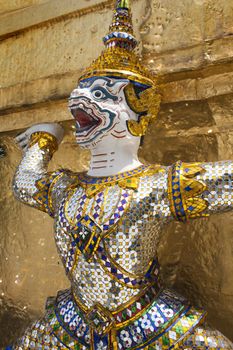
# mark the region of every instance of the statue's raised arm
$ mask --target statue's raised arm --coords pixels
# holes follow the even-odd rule
[[[16,171],[13,182],[13,188],[16,198],[25,204],[29,205],[45,212],[52,216],[54,215],[54,210],[58,201],[59,194],[62,195],[62,188],[66,187],[72,180],[68,171],[59,170],[49,174],[47,170],[49,162],[54,154],[63,138],[63,129],[60,125],[55,123],[47,124],[42,124],[34,125],[16,137],[16,141],[23,151],[23,157]]]

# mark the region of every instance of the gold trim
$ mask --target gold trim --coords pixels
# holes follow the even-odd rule
[[[146,313],[147,311],[154,301],[158,297],[161,292],[161,291],[158,290],[157,294],[154,297],[150,303],[150,304],[146,305],[148,306],[137,313],[137,314],[128,320],[125,321],[120,323],[116,323],[115,326],[115,327],[117,330],[125,326],[141,317],[144,312]],[[148,287],[136,296],[131,299],[131,302],[128,302],[122,305],[121,304],[121,308],[116,309],[120,311],[115,311],[111,313],[114,315],[115,315],[120,312],[123,311],[138,300],[144,295],[145,295],[148,290],[152,287],[153,287],[156,289],[153,285]]]
[[[52,200],[52,191],[54,187],[57,183],[64,175],[66,173],[62,172],[56,176],[52,181],[49,187],[48,194],[48,203],[49,209],[52,211],[50,212],[54,212],[54,208]]]
[[[193,327],[185,332],[183,336],[181,336],[179,340],[171,345],[167,349],[173,348],[174,349],[179,349],[179,345],[183,345],[184,341],[190,336],[195,329],[201,325],[202,325],[206,318],[207,314],[207,312],[203,312],[200,316],[198,323]],[[200,310],[196,310],[194,307],[190,307],[186,314],[182,315],[184,316],[179,319],[181,319],[185,316],[192,310],[201,312]],[[181,315],[182,312],[178,312],[180,313],[173,319],[173,321],[177,321]],[[167,327],[165,335],[174,327],[171,324],[171,329],[168,330],[169,327]],[[156,337],[161,336],[163,332],[160,331],[157,335],[156,333]],[[139,346],[143,346],[148,344],[151,340],[151,338],[148,343],[148,341],[141,345]],[[156,343],[156,339],[155,338],[155,342],[150,343],[150,346],[152,346]],[[139,348],[135,347],[133,348],[131,348],[131,350],[135,350]],[[149,348],[145,347],[144,350]]]
[[[136,279],[144,278],[145,274],[135,275],[133,273],[129,272],[119,265],[110,254],[109,250],[106,246],[106,242],[103,242],[103,243],[105,254],[112,263],[116,267],[123,273],[129,277]],[[149,270],[154,260],[153,257],[149,262],[147,271],[145,273]]]
[[[172,188],[172,170],[173,172],[172,166],[171,166],[168,171],[168,197],[170,205],[170,208],[171,212],[175,219],[177,219],[176,212],[173,199]]]
[[[178,313],[170,322],[168,321],[167,323],[163,324],[163,329],[156,333],[156,331],[153,336],[154,338],[158,337],[162,335],[164,331],[164,327],[166,324],[166,331],[170,331],[167,329],[171,327],[170,326],[174,325],[174,324],[179,318],[184,310],[185,306],[185,304],[183,307]],[[152,336],[151,338],[146,340],[145,342],[141,344],[131,348],[130,350],[134,350],[138,349],[139,346],[140,348],[149,345],[147,344],[151,344]],[[206,317],[206,313],[203,313],[200,317],[200,321],[195,325],[194,329],[200,325],[204,321],[203,317],[204,319]],[[174,344],[174,349],[178,349],[177,348],[178,343],[176,344]],[[191,308],[187,311],[187,313],[188,313]],[[184,317],[186,314],[186,313],[182,316]],[[192,308],[192,309],[196,310],[193,307]],[[173,323],[170,325],[171,321]],[[190,334],[191,333],[187,334],[190,335]],[[181,341],[183,340],[182,338]],[[187,305],[186,306],[187,308]],[[156,339],[155,340],[156,342]],[[152,344],[153,346],[153,343]],[[170,347],[169,348],[170,350]]]
[[[97,257],[97,260],[100,265],[107,275],[111,277],[112,279],[120,284],[125,287],[131,289],[136,290],[140,290],[140,285],[133,286],[123,282],[123,281],[119,279],[106,268],[100,257]]]
[[[109,338],[110,340],[110,344],[112,349],[110,350],[118,350],[118,346],[117,339],[116,329],[113,327],[110,332]]]
[[[109,324],[107,328],[103,331],[105,332],[101,332],[102,335],[106,335],[112,328],[115,324],[115,320],[112,314],[108,309],[104,307],[99,303],[97,302],[89,309],[86,315],[86,317],[90,326],[90,327],[94,327],[92,325],[92,321],[89,320],[90,318],[91,313],[96,310],[101,316],[101,312],[109,321]],[[96,331],[99,335],[100,333],[97,329]]]
[[[79,251],[78,247],[77,245],[74,258],[74,262],[72,267],[70,271],[69,270],[69,274],[72,276],[70,277],[74,277],[72,275],[77,266],[79,261],[79,257],[82,255],[80,249]]]
[[[136,95],[132,82],[125,87],[124,92],[125,90],[126,99],[131,109],[138,114],[142,113],[145,114],[141,116],[138,121],[132,120],[128,120],[127,125],[130,132],[133,136],[144,136],[146,133],[149,124],[157,117],[159,110],[161,99],[161,95],[159,95],[157,88],[153,86],[141,92],[139,96]]]
[[[90,327],[90,350],[95,350],[95,346],[93,345],[95,345],[94,338],[94,331],[93,327]]]
[[[76,303],[83,313],[86,314],[89,310],[89,308],[84,304],[83,303],[80,299],[76,294],[72,287],[71,288],[72,296],[73,296]]]
[[[148,169],[155,165],[143,165],[143,164],[138,167],[134,169],[116,174],[117,175],[93,177],[86,174],[87,173],[80,174],[81,176],[81,178],[79,177],[80,184],[86,185],[89,186],[99,185],[104,186],[109,184],[110,185],[114,183],[116,183],[132,177],[141,177],[144,172],[148,171]],[[97,179],[102,182],[100,182],[95,184],[91,184],[85,183],[85,181],[81,179],[84,178],[83,179],[87,178],[92,179]],[[105,181],[106,178],[110,179],[108,180],[110,181]],[[137,171],[136,172],[136,173],[133,172]]]
[[[42,150],[47,150],[51,156],[57,151],[58,147],[58,142],[55,136],[51,134],[48,132],[36,132],[32,134],[31,135],[30,137],[29,148],[36,144],[38,144],[39,148]]]
[[[186,331],[187,335],[184,336],[179,339],[177,343],[174,344],[174,349],[177,349],[178,347],[179,346],[185,342],[192,334],[194,330],[205,322],[207,316],[207,312],[204,311],[201,318],[200,319],[198,323],[199,324],[196,324],[193,328],[193,329]],[[195,310],[193,307],[191,308]]]
[[[88,72],[90,73],[85,73],[79,77],[79,82],[86,79],[93,77],[104,76],[102,77],[110,76],[121,77],[125,79],[131,80],[136,82],[152,86],[155,84],[155,81],[149,78],[147,78],[140,74],[125,70],[121,70],[111,69],[110,68],[106,69],[99,70],[93,71]]]
[[[170,204],[170,209],[172,214],[176,220],[185,222],[189,219],[199,217],[205,217],[209,215],[202,212],[208,208],[208,203],[204,198],[199,197],[203,192],[207,190],[207,185],[202,181],[195,179],[195,176],[206,171],[197,163],[183,163],[179,161],[172,166],[171,166],[168,172],[168,196]],[[177,167],[179,167],[179,174],[175,175],[180,182],[174,185],[178,188],[173,188],[173,179],[172,181],[173,172],[177,172]],[[185,214],[184,215],[177,213],[175,203],[181,204],[183,208]],[[177,191],[181,198],[174,199],[173,190]],[[189,209],[190,206],[193,209]]]
[[[154,301],[159,296],[162,291],[157,288],[157,286],[152,286],[148,286],[140,292],[135,296],[133,297],[127,302],[123,304],[118,308],[113,311],[106,309],[109,313],[110,312],[113,317],[119,313],[120,312],[125,310],[126,309],[138,300],[147,293],[150,289],[152,287],[156,290],[158,290],[157,292],[157,293],[149,304],[135,315],[128,320],[118,323],[114,323],[114,329],[118,330],[119,329],[129,324],[139,318],[143,313],[147,311]],[[73,289],[72,290],[72,294],[74,298],[74,299],[78,306],[85,315],[87,315],[93,307],[91,308],[86,307],[80,300],[78,296],[75,293]],[[102,305],[103,309],[105,309]]]
[[[144,176],[148,176],[153,175],[159,172],[164,172],[164,169],[160,166],[162,165],[153,164],[155,165],[150,165],[135,174],[123,175],[132,172],[130,171],[111,176],[107,177],[110,181],[104,181],[99,183],[93,184],[86,183],[82,178],[83,177],[79,178],[79,180],[78,184],[84,189],[87,196],[90,197],[95,196],[96,193],[105,190],[103,189],[112,185],[117,185],[125,189],[132,189],[136,190],[138,187],[139,183],[139,179]],[[132,179],[134,183],[126,183],[127,179]],[[97,179],[101,180],[102,179],[106,179],[106,177],[100,177]],[[85,176],[89,177],[89,176],[82,174],[82,175],[85,179]],[[123,177],[119,178],[119,175]],[[133,171],[137,169],[132,170]]]

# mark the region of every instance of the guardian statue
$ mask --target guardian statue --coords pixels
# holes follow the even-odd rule
[[[69,99],[69,107],[76,124],[76,140],[80,147],[91,150],[90,171],[74,173],[63,168],[51,173],[47,171],[48,164],[62,139],[64,130],[57,124],[44,124],[34,125],[16,139],[25,152],[15,175],[13,187],[16,198],[22,202],[47,213],[54,219],[54,236],[59,253],[71,285],[70,289],[58,292],[57,297],[48,298],[44,317],[34,323],[16,343],[8,348],[16,350],[35,349],[109,350],[142,349],[152,350],[173,349],[233,349],[232,343],[217,331],[209,327],[205,322],[206,312],[200,309],[193,307],[188,300],[174,291],[164,288],[160,280],[157,253],[158,242],[166,224],[175,220],[187,223],[192,219],[232,210],[233,206],[233,161],[209,163],[185,163],[179,161],[170,166],[146,165],[140,162],[137,155],[140,142],[148,127],[158,114],[160,99],[156,78],[145,68],[134,52],[137,42],[134,36],[129,1],[117,0],[110,32],[104,37],[105,51],[83,73]]]

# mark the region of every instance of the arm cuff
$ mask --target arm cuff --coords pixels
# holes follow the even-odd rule
[[[209,216],[202,212],[208,208],[208,202],[204,199],[199,196],[208,189],[205,183],[201,181],[195,179],[195,175],[196,176],[205,171],[200,165],[199,163],[183,163],[179,161],[172,165],[169,170],[168,181],[168,195],[170,203],[170,208],[172,213],[176,220],[180,221],[185,222],[189,219],[197,217]]]
[[[31,135],[30,140],[29,147],[34,146],[32,145],[38,144],[39,148],[42,150],[47,150],[51,156],[57,151],[58,147],[58,142],[55,136],[47,132],[36,132]]]

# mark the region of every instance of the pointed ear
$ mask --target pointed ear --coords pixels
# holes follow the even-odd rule
[[[129,106],[135,113],[140,114],[145,114],[145,113],[149,114],[149,115],[151,119],[156,118],[157,114],[158,114],[161,98],[160,94],[158,92],[156,87],[149,87],[143,90],[137,94],[134,85],[131,83],[126,86],[124,90],[127,102]]]
[[[136,93],[133,83],[129,83],[125,88],[124,91],[127,102],[129,106],[134,112],[138,114],[145,113],[148,111],[148,101],[147,99],[143,99],[143,92],[142,92],[139,94]]]
[[[109,90],[115,95],[116,93],[116,95],[120,93],[129,83],[129,81],[125,79],[121,79],[120,81],[120,79],[114,83]]]

